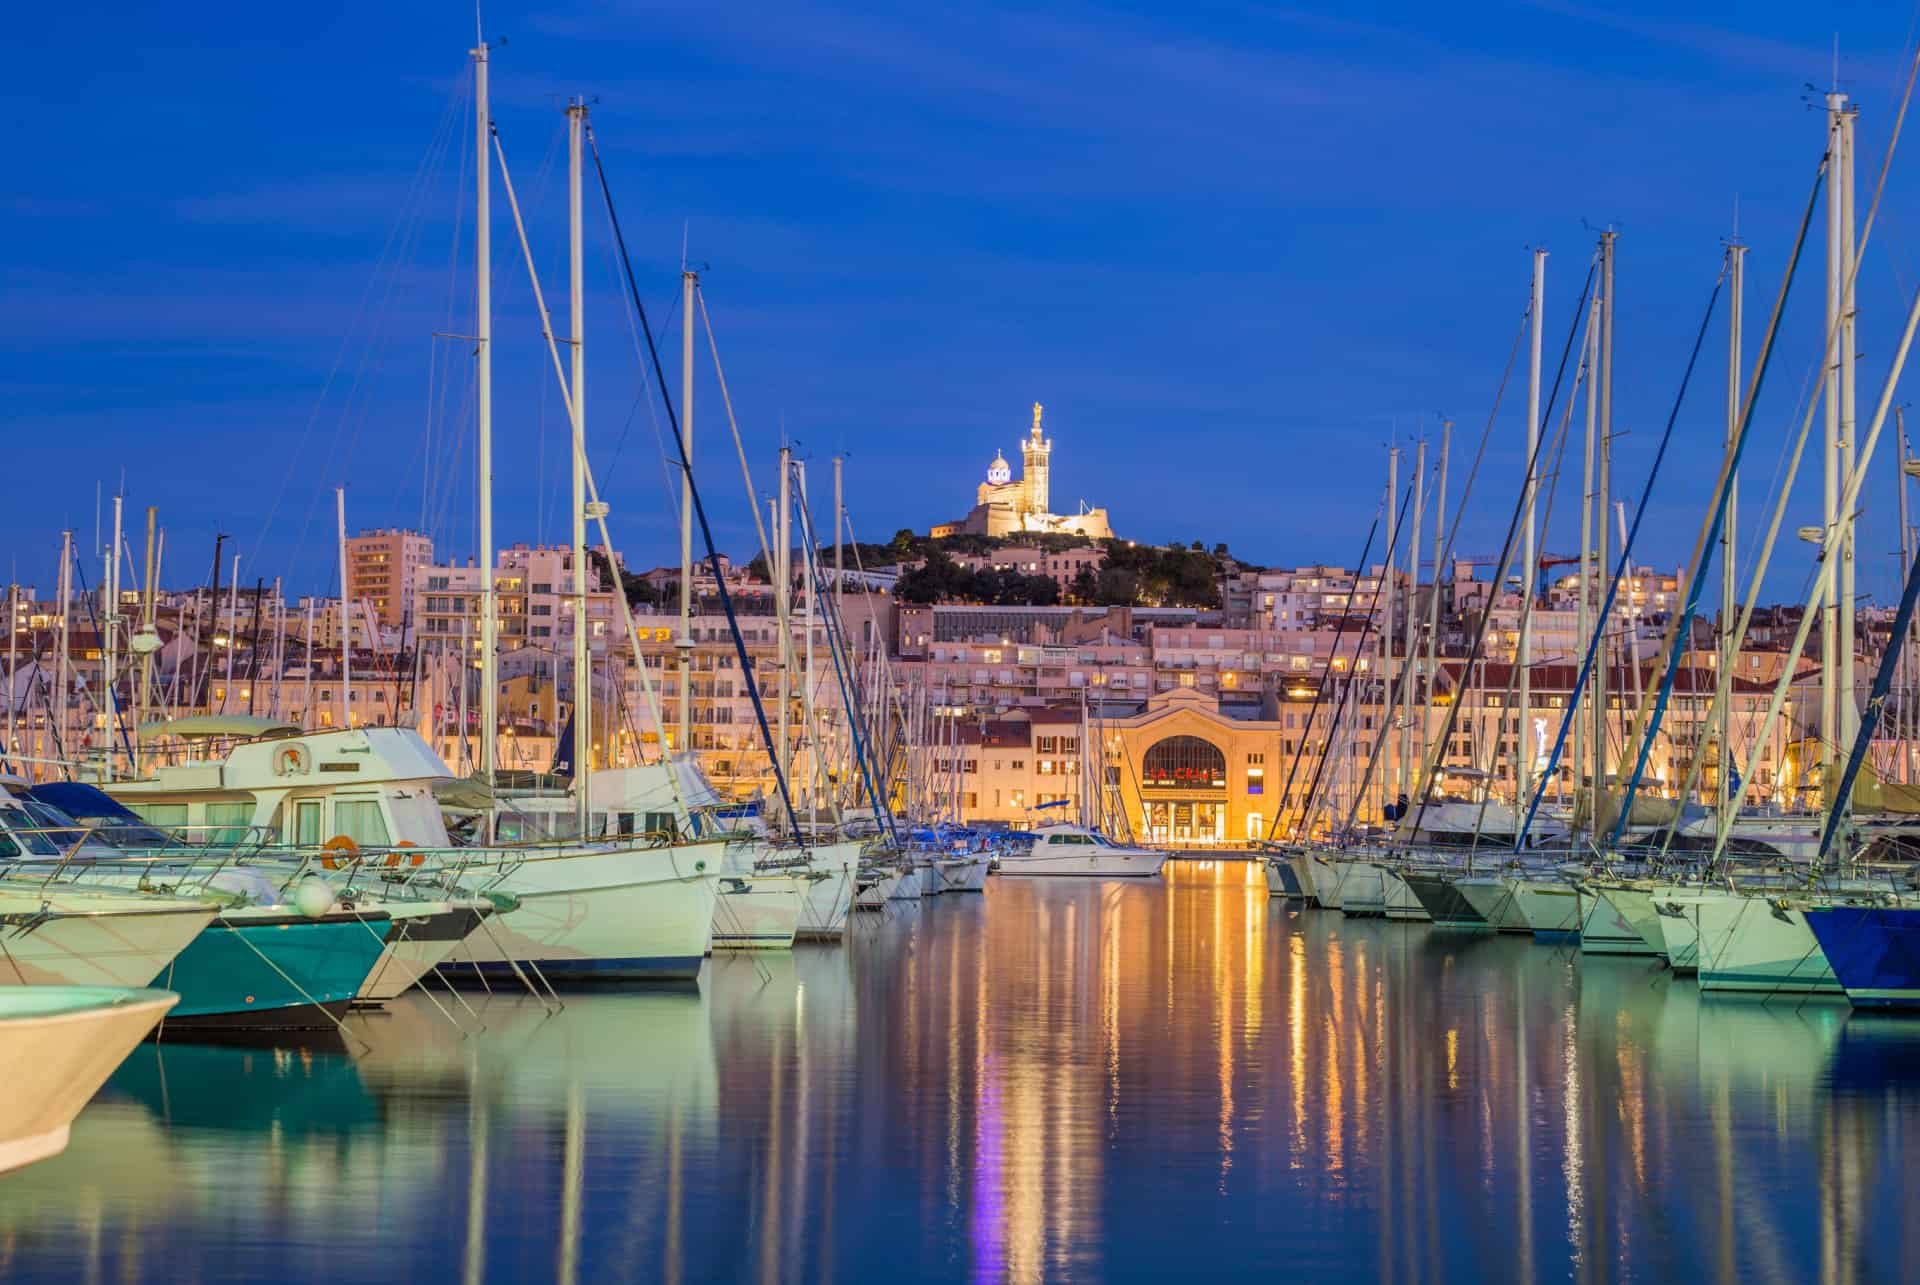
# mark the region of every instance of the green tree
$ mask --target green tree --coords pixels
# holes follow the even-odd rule
[[[677,584],[664,591],[657,591],[643,578],[622,568],[617,579],[629,609],[642,605],[660,606],[671,596],[677,602]],[[596,573],[601,587],[611,589],[616,578],[605,554],[597,548],[588,548],[589,564]]]
[[[1102,606],[1133,605],[1139,601],[1141,589],[1140,579],[1136,572],[1125,566],[1110,563],[1103,567],[1097,579],[1094,601]]]

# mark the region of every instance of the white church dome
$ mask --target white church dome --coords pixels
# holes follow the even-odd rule
[[[1005,484],[1011,480],[1011,472],[1010,465],[1002,453],[997,453],[987,472],[987,482],[996,485]]]

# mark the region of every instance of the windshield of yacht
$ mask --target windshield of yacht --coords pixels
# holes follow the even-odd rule
[[[31,824],[41,830],[53,832],[39,836],[56,844],[62,853],[71,848],[76,840],[85,836],[77,855],[92,856],[111,855],[119,850],[103,836],[63,811],[31,796],[17,800],[32,818]]]
[[[46,827],[34,817],[16,800],[10,798],[0,802],[0,828],[6,832],[0,839],[0,857],[15,858],[28,854],[39,856],[60,856],[62,851],[53,836],[42,832]]]

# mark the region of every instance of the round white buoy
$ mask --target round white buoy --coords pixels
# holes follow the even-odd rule
[[[310,918],[318,918],[327,913],[335,902],[334,888],[325,880],[316,876],[310,876],[302,880],[295,891],[294,904],[300,913]]]

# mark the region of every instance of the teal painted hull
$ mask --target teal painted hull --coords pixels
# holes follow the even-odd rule
[[[153,983],[179,993],[182,1000],[163,1024],[247,1029],[325,1027],[348,1008],[381,954],[388,922],[386,916],[343,914],[313,919],[293,913],[263,916],[223,915],[206,928]]]

